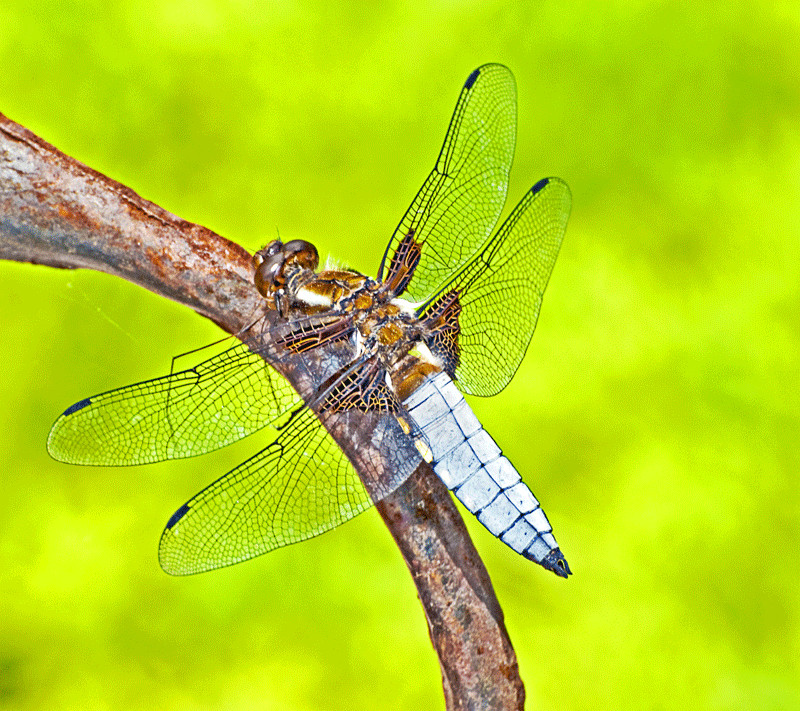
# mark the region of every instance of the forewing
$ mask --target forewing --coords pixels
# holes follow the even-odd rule
[[[477,69],[470,75],[461,91],[444,143],[435,166],[400,222],[387,247],[379,273],[379,280],[385,280],[390,257],[410,234],[422,247],[421,257],[406,292],[406,298],[422,303],[439,291],[446,281],[482,247],[498,219],[505,201],[516,136],[516,89],[513,76],[508,68],[497,64],[488,64]]]
[[[458,349],[455,377],[462,390],[472,395],[491,396],[503,389],[514,375],[527,349],[536,325],[544,293],[556,260],[569,216],[571,201],[569,187],[559,178],[549,178],[538,182],[524,197],[485,247],[443,290],[443,296],[455,291],[460,302]],[[422,313],[429,312],[441,301],[440,297]]]
[[[259,430],[283,414],[302,403],[302,399],[285,379],[242,343],[192,368],[167,376],[135,384],[88,398],[68,408],[55,422],[48,439],[48,450],[55,459],[69,463],[95,465],[127,465],[142,464],[203,454],[225,446]]]
[[[234,564],[276,549],[320,534],[350,519],[371,505],[372,501],[360,479],[345,455],[309,408],[303,407],[290,414],[287,421],[279,425],[277,438],[259,453],[222,477],[192,498],[173,514],[162,535],[159,548],[159,557],[162,568],[172,575],[187,575]]]

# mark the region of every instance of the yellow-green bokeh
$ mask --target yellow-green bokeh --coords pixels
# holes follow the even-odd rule
[[[546,507],[575,575],[565,582],[514,555],[470,519],[468,523],[493,579],[517,651],[531,709],[800,709],[800,527],[798,351],[800,344],[800,14],[795,3],[694,5],[665,2],[376,4],[148,1],[63,3],[10,1],[0,4],[0,110],[75,157],[187,219],[202,223],[253,250],[276,235],[313,240],[324,253],[373,274],[388,237],[434,161],[460,86],[474,66],[501,61],[516,73],[519,95],[519,137],[509,201],[544,175],[560,175],[572,186],[574,210],[532,347],[513,384],[497,398],[472,404]],[[187,579],[171,579],[158,569],[155,552],[160,529],[177,505],[258,447],[253,441],[201,460],[130,469],[75,468],[52,462],[44,451],[47,431],[59,412],[81,397],[167,372],[172,356],[216,339],[219,331],[191,313],[108,276],[1,263],[0,273],[0,708],[131,709],[312,709],[443,708],[439,671],[410,577],[374,511],[316,540],[233,568]]]

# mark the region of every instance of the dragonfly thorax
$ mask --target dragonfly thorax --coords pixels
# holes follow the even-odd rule
[[[288,324],[288,333],[281,338],[282,345],[291,351],[301,353],[328,342],[349,340],[353,349],[352,359],[371,364],[385,373],[387,383],[401,399],[414,390],[429,375],[442,369],[442,362],[426,346],[428,323],[419,320],[413,304],[396,296],[393,282],[379,282],[352,270],[334,269],[314,272],[318,263],[317,250],[310,243],[298,240],[283,244],[276,240],[255,255],[256,272],[254,282],[269,308],[278,311]]]

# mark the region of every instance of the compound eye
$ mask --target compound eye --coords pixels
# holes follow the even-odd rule
[[[271,241],[262,251],[265,253],[265,257],[271,257],[283,250],[284,244],[278,239]]]
[[[280,240],[273,240],[273,241],[253,255],[253,263],[256,268],[260,266],[263,262],[277,254],[281,251],[284,245]]]
[[[270,298],[273,291],[283,285],[283,269],[285,258],[283,254],[279,252],[266,258],[262,257],[262,261],[257,265],[254,277],[254,283],[258,291],[265,297]]]
[[[283,250],[286,257],[286,261],[297,264],[303,268],[313,271],[318,267],[319,261],[318,253],[314,245],[304,240],[292,240],[284,245]]]

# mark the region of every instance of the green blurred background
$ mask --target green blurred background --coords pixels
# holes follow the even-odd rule
[[[386,241],[435,159],[461,84],[472,69],[488,60],[506,63],[516,73],[519,95],[519,136],[509,202],[546,174],[562,176],[573,188],[573,214],[531,349],[514,382],[500,396],[471,404],[543,502],[575,574],[566,582],[523,560],[467,520],[495,585],[517,651],[531,709],[800,709],[800,500],[798,478],[800,282],[800,10],[795,2],[692,5],[666,2],[557,3],[449,2],[365,6],[208,0],[61,3],[6,0],[0,6],[0,110],[66,152],[186,219],[201,223],[254,250],[276,236],[308,239],[347,264],[374,275]],[[51,462],[44,448],[48,429],[61,410],[82,397],[169,371],[171,356],[213,341],[220,331],[188,311],[108,276],[0,263],[0,707],[18,709],[274,709],[443,708],[440,674],[410,576],[374,510],[328,535],[233,568],[182,580],[163,575],[155,559],[158,536],[169,515],[192,494],[258,448],[254,440],[198,460],[130,469],[77,468]]]

